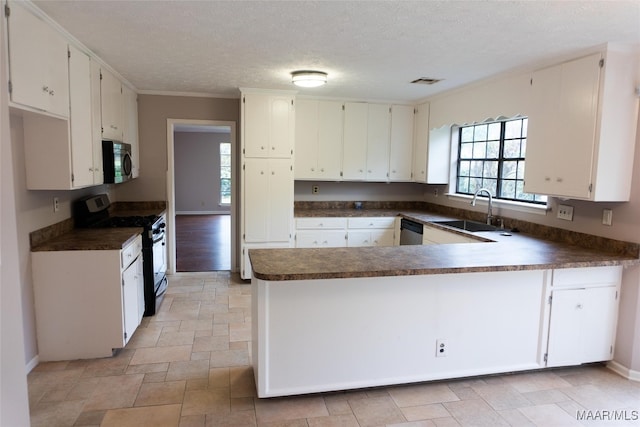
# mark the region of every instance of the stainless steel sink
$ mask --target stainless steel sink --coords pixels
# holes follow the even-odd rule
[[[502,231],[503,229],[499,227],[479,222],[464,220],[450,220],[448,221],[432,221],[433,224],[436,224],[456,228],[462,230],[471,232],[494,231]]]

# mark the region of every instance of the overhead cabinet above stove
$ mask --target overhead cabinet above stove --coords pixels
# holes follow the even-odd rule
[[[52,24],[47,16],[29,2],[12,2],[6,7],[5,16],[8,30],[9,58],[9,85],[11,113],[23,121],[27,188],[31,190],[69,190],[103,184],[102,151],[102,138],[126,142],[132,145],[133,178],[138,176],[137,98],[135,92],[129,89],[88,50]]]

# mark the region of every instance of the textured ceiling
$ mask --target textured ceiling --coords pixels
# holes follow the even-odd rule
[[[300,69],[317,69],[329,73],[329,84],[320,88],[298,90],[305,95],[376,100],[413,101],[499,73],[556,60],[606,42],[640,43],[640,1],[138,1],[66,1],[49,0],[33,2],[141,91],[190,92],[226,96],[239,96],[238,87],[292,89],[289,72]],[[432,86],[409,84],[420,76],[444,80]]]

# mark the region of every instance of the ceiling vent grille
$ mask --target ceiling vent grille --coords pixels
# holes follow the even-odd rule
[[[420,84],[431,85],[439,82],[443,79],[439,79],[422,77],[414,80],[410,82],[413,84]]]

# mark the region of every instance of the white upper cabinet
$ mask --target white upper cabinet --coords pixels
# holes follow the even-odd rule
[[[366,177],[367,157],[367,130],[368,104],[362,103],[346,102],[344,108],[343,149],[343,178],[346,180],[364,180]]]
[[[121,82],[111,73],[107,70],[103,68],[101,71],[101,98],[102,120],[102,139],[109,140],[123,141],[124,133],[124,113],[123,109],[124,103],[123,99],[122,86]]]
[[[304,99],[296,100],[295,139],[296,154],[295,159],[295,179],[304,180],[341,180],[342,164],[342,140],[343,118],[343,103],[336,101],[324,101]]]
[[[394,105],[391,108],[391,122],[390,139],[389,162],[389,181],[412,181],[412,175],[413,133],[414,125],[414,106]]]
[[[531,81],[531,104],[529,112],[525,178],[525,192],[596,201],[629,201],[638,112],[638,99],[634,92],[638,81],[637,63],[638,53],[609,50],[603,53],[598,53],[534,72]]]
[[[389,105],[383,104],[369,104],[367,126],[367,168],[366,179],[373,181],[387,181],[389,177],[390,118],[391,109]]]
[[[91,74],[91,120],[92,132],[93,160],[94,184],[99,185],[104,182],[102,145],[101,97],[100,90],[101,83],[100,76],[100,64],[94,60],[90,60]]]
[[[73,176],[72,187],[82,187],[94,185],[94,170],[92,114],[91,79],[91,64],[90,57],[73,46],[69,46],[70,103],[71,152]]]
[[[263,158],[292,158],[293,152],[295,124],[294,96],[286,94],[250,93],[243,93],[242,97],[243,107],[243,153],[246,157]]]
[[[138,112],[137,93],[124,85],[122,87],[124,107],[124,118],[123,141],[131,145],[132,169],[132,177],[136,179],[139,175],[139,148],[138,125]]]
[[[11,2],[8,20],[9,60],[9,69],[11,85],[10,98],[13,103],[65,117],[69,117],[69,76],[67,56],[67,41],[47,23],[26,9],[22,2]]]
[[[429,138],[429,103],[425,103],[415,107],[414,128],[414,142],[413,151],[412,174],[413,181],[421,183],[427,183],[427,154]]]
[[[390,113],[390,106],[385,104],[372,104],[348,102],[345,105],[343,140],[343,179],[351,180],[388,181],[389,159]]]

